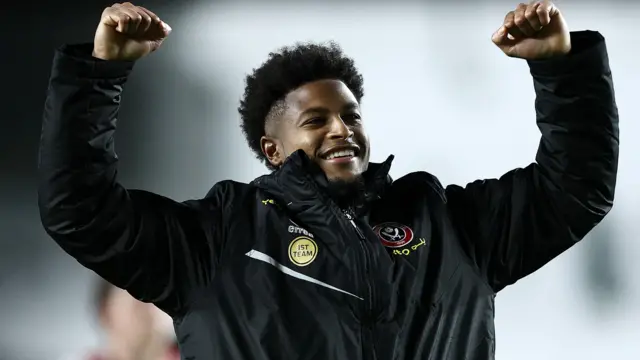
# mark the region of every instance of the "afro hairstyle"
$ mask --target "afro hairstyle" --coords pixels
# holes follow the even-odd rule
[[[287,94],[305,84],[316,81],[329,79],[342,81],[354,95],[359,103],[364,95],[363,84],[363,77],[358,71],[352,59],[344,55],[340,46],[332,41],[325,44],[298,43],[293,46],[281,48],[278,52],[269,53],[267,60],[251,74],[246,77],[245,89],[243,98],[238,109],[241,117],[241,127],[250,148],[255,154],[257,158],[262,160],[270,170],[277,170],[270,163],[262,151],[260,141],[265,134],[266,122],[277,108],[284,105],[283,101]]]

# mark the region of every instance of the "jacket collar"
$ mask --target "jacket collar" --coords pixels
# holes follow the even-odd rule
[[[289,156],[283,165],[277,170],[270,174],[259,177],[251,183],[264,190],[288,206],[295,204],[318,202],[325,203],[330,200],[326,191],[328,181],[324,173],[316,163],[310,160],[303,150],[299,150]],[[383,193],[392,181],[389,172],[394,156],[390,155],[383,163],[369,163],[367,171],[363,174],[365,183],[365,206],[369,203],[382,197]]]

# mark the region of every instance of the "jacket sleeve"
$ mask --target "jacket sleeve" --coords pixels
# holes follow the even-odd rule
[[[115,285],[126,290],[139,300],[154,303],[169,313],[176,313],[186,306],[188,290],[209,281],[213,275],[220,232],[221,200],[215,195],[203,200],[180,203],[149,192],[125,189],[117,181],[117,158],[114,148],[114,134],[122,89],[133,66],[131,62],[105,61],[91,57],[91,47],[87,45],[63,46],[55,53],[44,112],[39,153],[39,173],[38,198],[41,221],[46,231],[63,249],[80,263]]]
[[[476,181],[463,187],[452,185],[446,189],[451,215],[458,228],[462,246],[490,285],[496,292],[535,271],[579,241],[602,220],[612,207],[617,174],[619,141],[618,115],[604,38],[596,31],[571,32],[572,50],[567,56],[545,60],[528,62],[536,94],[535,104],[537,123],[542,135],[535,162],[527,167],[508,172],[499,179]]]

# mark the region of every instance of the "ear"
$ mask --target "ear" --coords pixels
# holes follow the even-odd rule
[[[263,153],[271,164],[272,165],[277,168],[284,162],[285,158],[281,143],[277,140],[273,138],[267,136],[263,136],[260,140],[261,148]]]

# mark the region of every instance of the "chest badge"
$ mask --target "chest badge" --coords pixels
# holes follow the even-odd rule
[[[390,248],[397,248],[402,247],[410,243],[414,238],[413,230],[407,226],[393,222],[386,222],[375,226],[373,229],[374,233],[378,236],[384,246]]]
[[[292,263],[298,266],[306,266],[312,263],[315,259],[317,257],[318,249],[317,245],[314,240],[307,236],[301,236],[294,239],[290,244],[288,250],[289,258]]]

